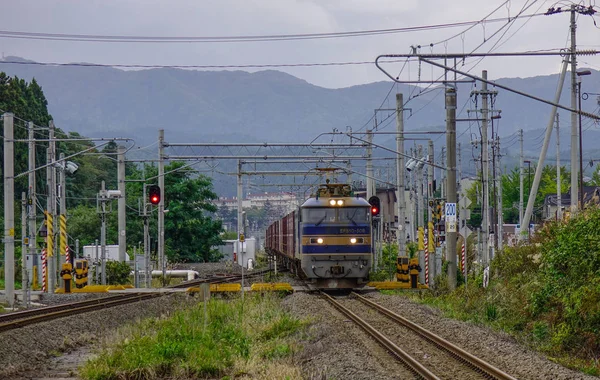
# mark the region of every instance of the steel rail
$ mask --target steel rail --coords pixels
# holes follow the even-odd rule
[[[29,318],[33,316],[55,312],[64,310],[68,310],[84,306],[97,304],[104,302],[108,299],[114,300],[124,298],[130,298],[136,294],[125,294],[123,295],[116,295],[107,297],[69,303],[32,309],[19,311],[0,315],[0,323],[3,323],[19,319]]]
[[[355,322],[360,327],[406,365],[410,371],[423,378],[429,380],[439,380],[439,378],[395,344],[362,319],[348,309],[343,306],[333,298],[322,291],[321,296],[329,302],[343,314]]]
[[[165,295],[166,293],[132,293],[130,294],[123,294],[101,298],[39,308],[21,311],[0,315],[0,332],[6,331],[41,322],[77,314],[139,301]],[[192,280],[183,283],[170,286],[167,288],[186,288],[203,283],[219,283],[239,280],[242,276],[236,273],[235,275]],[[248,278],[259,276],[269,272],[269,270],[263,270],[247,275]]]
[[[461,361],[465,362],[472,367],[495,379],[504,380],[515,380],[517,379],[490,364],[476,357],[446,340],[438,336],[418,325],[378,304],[377,304],[354,292],[352,294],[360,301],[366,305],[373,308],[387,316],[396,322],[410,329],[421,336],[428,341],[447,352],[454,357]]]
[[[61,318],[67,316],[74,315],[87,312],[126,304],[136,302],[161,296],[161,294],[152,293],[142,294],[137,293],[135,297],[122,298],[118,300],[107,300],[104,302],[72,309],[58,311],[35,316],[10,322],[0,324],[0,332],[6,331],[45,321]]]

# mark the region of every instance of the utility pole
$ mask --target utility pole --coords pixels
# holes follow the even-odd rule
[[[373,194],[373,177],[372,154],[372,145],[373,137],[372,130],[367,130],[367,140],[368,142],[366,150],[367,152],[366,173],[367,177],[366,182],[367,183],[366,190],[366,195],[368,200]]]
[[[562,208],[561,185],[561,174],[560,151],[560,142],[559,119],[559,115],[557,112],[556,117],[556,136],[557,152],[556,156],[557,176],[557,219],[562,221]]]
[[[166,264],[164,248],[164,206],[165,202],[164,169],[164,129],[159,129],[159,140],[158,144],[159,152],[158,178],[158,182],[161,193],[158,212],[158,255],[162,273],[162,280],[165,281],[166,275]]]
[[[482,98],[482,139],[481,143],[482,161],[482,197],[483,202],[482,217],[483,252],[483,257],[484,267],[488,266],[490,261],[489,244],[489,187],[488,183],[489,177],[488,137],[487,133],[488,125],[488,91],[486,82],[482,82],[482,88],[481,92]],[[482,70],[482,78],[487,81],[487,70]]]
[[[56,184],[55,183],[55,170],[52,164],[54,161],[54,150],[55,146],[54,139],[54,124],[53,120],[50,120],[49,125],[49,147],[47,151],[47,197],[47,213],[46,217],[47,225],[47,266],[48,270],[47,274],[48,278],[48,292],[53,293],[55,289],[56,275],[55,257],[54,241],[54,219],[56,206],[55,197]]]
[[[441,183],[441,189],[440,194],[442,199],[446,199],[446,173],[442,170],[440,171]],[[446,147],[441,147],[441,163],[442,167],[445,164],[446,160]]]
[[[456,181],[456,88],[446,88],[446,139],[448,152],[447,165],[447,188],[448,186],[447,202],[456,204],[457,200]],[[452,228],[447,228],[446,235],[446,240],[448,263],[448,285],[451,290],[455,290],[457,283],[457,264],[456,243],[457,237],[456,222]]]
[[[29,172],[28,177],[28,212],[29,234],[28,233],[29,241],[29,253],[33,264],[36,263],[36,202],[35,168],[35,151],[34,128],[33,122],[28,122],[28,168]],[[27,279],[30,280],[26,282],[27,290],[29,289],[28,282],[32,279]]]
[[[524,201],[524,148],[523,129],[519,129],[520,153],[520,161],[519,159],[520,167],[520,187],[519,210],[519,225],[521,226],[521,230],[523,229],[523,225]]]
[[[571,188],[570,192],[571,196],[571,214],[577,213],[578,205],[578,160],[578,137],[577,114],[576,112],[571,112],[571,140],[570,144],[571,152]],[[570,29],[571,47],[570,51],[571,77],[571,110],[577,110],[577,85],[576,72],[577,68],[576,55],[576,4],[571,5]],[[537,176],[537,169],[536,171],[536,178]]]
[[[405,219],[405,195],[404,172],[404,157],[402,153],[404,153],[404,130],[403,107],[403,94],[399,93],[396,96],[396,111],[397,121],[396,150],[399,154],[396,155],[397,183],[398,195],[397,193],[398,223],[397,241],[398,243],[398,255],[402,256],[406,254],[406,242]]]
[[[14,136],[13,121],[14,115],[11,113],[3,113],[4,129],[4,172],[4,240],[5,258],[4,262],[5,270],[5,289],[7,301],[10,307],[14,307],[14,292],[15,288],[14,279],[14,253],[15,249],[14,244],[14,222],[14,144]]]
[[[108,199],[107,192],[105,187],[105,183],[106,182],[102,181],[101,186],[101,190],[99,195],[100,201],[101,226],[101,239],[100,243],[101,247],[101,284],[106,286],[106,212],[106,203]]]
[[[503,212],[502,189],[502,171],[500,161],[501,163],[500,146],[500,138],[496,136],[496,143],[497,165],[498,176],[497,183],[498,192],[497,203],[497,225],[498,223],[497,232],[497,246],[499,252],[503,249]]]
[[[60,238],[59,245],[59,267],[60,269],[63,262],[64,264],[66,257],[66,248],[68,244],[67,240],[66,221],[66,174],[65,170],[66,166],[66,162],[64,160],[64,153],[60,153],[59,158],[59,164],[63,167],[59,171],[59,198],[60,196],[59,203],[59,234]]]
[[[241,291],[242,289],[242,301],[244,298],[244,281],[243,277],[244,271],[243,243],[242,235],[243,231],[243,219],[242,215],[243,211],[243,192],[242,169],[242,165],[241,160],[238,160],[237,187],[237,206],[237,227],[238,237],[237,241],[238,251],[237,249],[238,256],[238,260],[241,264],[242,276]]]
[[[27,263],[26,257],[27,247],[27,242],[26,238],[27,228],[27,203],[26,196],[25,192],[22,192],[21,206],[21,230],[22,268],[22,304],[29,306],[28,297],[28,286]]]
[[[536,195],[542,175],[542,171],[550,139],[553,129],[555,116],[557,111],[557,107],[553,106],[547,126],[543,144],[535,174],[528,201],[522,224],[522,230],[525,226],[529,232],[529,225],[533,210]],[[561,95],[567,68],[567,60],[564,60],[555,95],[554,102],[556,104],[558,103]],[[524,238],[529,234],[521,234],[520,239]]]
[[[118,168],[117,172],[118,176],[118,189],[120,192],[120,196],[118,199],[118,229],[119,233],[118,237],[119,253],[119,262],[126,262],[126,209],[125,186],[125,146],[118,146],[117,151]],[[144,203],[146,200],[144,197]]]
[[[145,269],[145,273],[146,289],[151,287],[152,274],[151,272],[150,261],[149,222],[148,218],[147,209],[148,202],[147,201],[146,185],[144,182],[143,186],[143,190],[142,207],[143,214],[142,214],[144,226],[144,234],[143,238],[144,250]]]

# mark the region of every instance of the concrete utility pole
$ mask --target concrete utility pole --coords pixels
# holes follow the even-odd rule
[[[158,145],[159,151],[158,179],[158,183],[161,193],[158,212],[158,253],[159,261],[162,272],[162,277],[164,282],[166,275],[166,264],[164,248],[164,206],[165,202],[164,169],[164,129],[159,129],[159,141]]]
[[[445,170],[440,170],[440,175],[441,179],[440,184],[441,189],[440,194],[442,199],[446,199],[447,186],[446,182],[447,178],[446,176],[447,174],[443,171]],[[441,150],[441,159],[440,161],[442,166],[445,164],[446,160],[446,147],[442,147]]]
[[[58,268],[61,269],[61,265],[65,262],[66,256],[66,248],[68,244],[67,240],[66,223],[66,174],[65,170],[66,166],[66,162],[64,160],[65,154],[60,152],[59,158],[59,162],[62,167],[59,171],[59,198],[59,227],[60,225],[59,234],[60,238],[59,247],[59,264]]]
[[[577,112],[571,112],[571,140],[570,144],[571,152],[571,188],[570,192],[571,196],[571,212],[574,213],[578,210],[578,138]],[[576,55],[576,4],[571,5],[570,29],[571,47],[570,51],[571,77],[571,110],[577,110],[577,83],[576,72],[577,68]],[[553,108],[555,113],[557,111]],[[536,171],[536,178],[537,176],[537,169]]]
[[[416,166],[416,182],[415,187],[416,185],[417,221],[417,229],[424,226],[423,189],[423,170],[424,164],[421,160]],[[417,151],[417,157],[420,161],[423,157],[423,146],[418,144]]]
[[[55,289],[56,277],[56,265],[55,248],[54,223],[56,206],[55,191],[56,193],[55,169],[52,164],[55,160],[54,124],[53,120],[50,120],[49,125],[49,147],[47,153],[47,164],[49,165],[47,168],[47,220],[48,224],[47,233],[47,251],[46,255],[47,259],[48,292],[53,293]]]
[[[433,186],[434,178],[434,166],[432,165],[434,162],[434,145],[432,140],[429,140],[428,145],[428,161],[430,164],[427,169],[427,202],[434,200],[434,190]],[[432,207],[428,207],[428,222],[432,222]],[[428,239],[432,239],[431,235]]]
[[[557,177],[557,219],[562,220],[562,208],[561,185],[561,174],[560,151],[560,142],[559,119],[559,115],[557,112],[556,117],[556,135],[557,153],[556,157]]]
[[[26,236],[27,230],[27,202],[26,193],[22,191],[21,210],[21,228],[22,270],[22,304],[29,306],[28,297],[28,285],[27,262],[26,258],[27,246]]]
[[[29,202],[28,211],[29,233],[28,235],[29,239],[29,254],[31,255],[32,263],[35,264],[37,260],[36,259],[36,203],[37,205],[36,196],[35,171],[35,150],[34,127],[33,122],[28,122],[28,137],[29,141],[28,146],[28,168],[29,172],[28,177],[28,182]]]
[[[118,228],[119,234],[118,238],[119,252],[119,262],[126,262],[126,209],[125,186],[125,146],[118,146],[117,150],[118,170],[118,189],[120,192],[120,196],[118,199]]]
[[[403,94],[396,94],[396,106],[397,126],[396,147],[396,151],[400,153],[396,155],[397,183],[398,195],[397,193],[398,223],[397,241],[398,243],[398,255],[401,256],[406,254],[406,242],[405,219],[405,195],[404,172],[404,157],[402,153],[404,153],[404,130],[403,107]]]
[[[500,252],[503,248],[503,213],[502,190],[502,171],[501,166],[500,143],[500,138],[496,136],[497,169],[498,175],[497,185],[498,187],[497,210],[497,222],[498,226],[497,228],[498,232],[497,241],[497,247]]]
[[[490,261],[489,242],[489,224],[490,220],[489,211],[489,168],[488,145],[488,137],[487,133],[488,125],[488,90],[486,82],[482,82],[482,88],[481,92],[482,98],[482,139],[481,143],[482,165],[482,197],[483,202],[482,213],[482,224],[483,246],[483,262],[484,268],[488,266]],[[482,70],[482,78],[487,81],[487,70]]]
[[[530,193],[526,209],[521,226],[521,232],[523,232],[523,227],[527,228],[526,232],[529,232],[529,225],[533,210],[535,199],[541,178],[544,163],[548,147],[554,124],[555,115],[557,111],[557,107],[553,106],[547,126],[544,141],[537,166],[536,168],[534,180],[530,190]],[[564,61],[555,95],[554,103],[558,103],[561,95],[567,68],[567,60]],[[521,234],[521,239],[524,239],[529,233]],[[572,197],[577,195],[572,193]]]
[[[523,207],[524,209],[524,152],[523,129],[519,129],[520,151],[520,161],[519,159],[520,167],[520,187],[519,210],[519,224],[521,227],[521,231],[523,228],[523,223],[522,225],[524,213]]]
[[[101,228],[101,239],[100,243],[101,247],[101,284],[106,286],[106,215],[107,211],[106,210],[107,194],[104,181],[102,181],[101,186],[101,190],[99,195],[100,199]]]
[[[145,274],[146,287],[149,288],[151,287],[152,274],[150,264],[150,253],[149,230],[149,222],[147,212],[147,206],[148,206],[146,189],[146,185],[144,182],[143,187],[142,209],[143,211],[144,235],[143,240],[144,248]]]
[[[243,234],[243,219],[242,215],[243,211],[243,193],[242,168],[242,161],[238,159],[237,189],[237,230],[238,234],[237,245],[238,263],[241,263],[242,275],[243,276],[244,261],[243,252],[243,243],[241,237],[242,232]],[[242,282],[241,286],[242,292],[242,301],[244,297],[244,280],[242,276]],[[245,235],[244,238],[245,241]]]
[[[372,154],[372,145],[373,135],[371,130],[367,130],[367,139],[368,143],[366,151],[367,151],[366,173],[367,177],[366,182],[367,184],[366,189],[367,201],[373,194],[373,177]]]
[[[5,274],[5,289],[6,299],[10,307],[14,307],[14,292],[15,288],[14,279],[14,238],[15,234],[14,229],[14,155],[14,134],[13,125],[14,115],[11,113],[3,113],[4,129],[4,172],[4,242],[5,256],[4,260]]]
[[[446,88],[446,139],[448,152],[447,165],[447,187],[448,191],[447,198],[447,202],[456,204],[457,200],[456,181],[456,93],[456,89],[452,88]],[[451,228],[446,231],[446,239],[448,263],[448,285],[451,290],[455,290],[457,283],[457,260],[456,245],[457,235],[456,224],[453,229]]]

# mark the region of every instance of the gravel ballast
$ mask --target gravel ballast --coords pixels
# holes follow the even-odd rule
[[[114,333],[117,328],[135,320],[151,317],[167,316],[175,310],[196,303],[197,299],[182,293],[47,322],[0,333],[0,379],[21,379],[61,377],[66,373],[76,377],[77,367],[93,354],[95,344]],[[361,329],[331,306],[328,302],[313,293],[297,292],[282,299],[282,306],[295,316],[311,321],[306,333],[298,338],[302,349],[295,356],[305,379],[345,379],[352,380],[413,378],[412,374],[394,359],[388,352],[366,335]],[[377,292],[365,292],[364,296],[392,310],[498,367],[518,379],[598,379],[563,367],[520,344],[508,335],[479,326],[446,318],[439,311],[428,306],[419,304],[402,295],[384,295]],[[221,263],[205,264],[186,264],[184,269],[198,270],[202,277],[217,273],[239,272],[239,267],[230,268]],[[41,302],[47,304],[78,301],[87,298],[105,295],[78,295],[46,295]],[[276,282],[289,282],[294,286],[300,286],[304,283],[284,273]],[[265,279],[248,280],[247,286],[252,282],[261,282]]]
[[[374,348],[370,338],[325,301],[315,294],[295,293],[286,298],[283,302],[285,308],[298,317],[309,318],[315,322],[310,329],[308,338],[303,343],[305,349],[300,359],[307,378],[373,379],[404,378],[399,371],[391,371],[383,356],[392,357],[384,349],[378,350]],[[525,347],[506,334],[468,323],[445,318],[439,311],[425,305],[418,304],[402,295],[384,295],[377,292],[370,292],[363,296],[401,315],[497,367],[518,379],[560,379],[598,379],[579,372],[568,369],[547,359],[540,354]]]

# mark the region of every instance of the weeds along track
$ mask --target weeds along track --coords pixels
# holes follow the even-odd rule
[[[336,299],[324,293],[320,294],[343,314],[353,321],[403,363],[414,374],[425,379],[493,379],[506,380],[514,378],[486,362],[476,357],[438,336],[385,308],[355,293],[349,296]]]
[[[145,292],[143,293],[136,293],[113,295],[106,297],[39,308],[21,311],[0,315],[0,332],[6,331],[46,321],[82,313],[90,312],[112,307],[146,300],[162,296],[170,293],[161,293]],[[210,284],[237,281],[241,279],[241,275],[235,275],[226,276],[217,276],[209,278],[192,280],[179,284],[170,286],[167,288],[186,288],[199,285],[206,282]],[[257,271],[249,275],[245,275],[244,278],[251,278],[263,275],[269,271]]]

